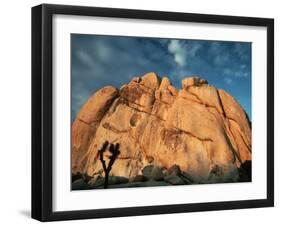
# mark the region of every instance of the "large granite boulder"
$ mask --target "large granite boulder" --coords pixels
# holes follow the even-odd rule
[[[106,140],[112,143],[120,143],[120,153],[111,170],[112,175],[125,177],[130,179],[142,174],[143,169],[149,165],[157,166],[162,169],[169,169],[176,164],[184,174],[191,175],[193,181],[201,183],[216,182],[223,182],[230,178],[237,181],[239,177],[238,169],[243,162],[251,159],[251,127],[247,115],[239,103],[229,94],[223,90],[219,90],[212,86],[205,80],[198,77],[190,77],[183,80],[182,89],[178,90],[173,86],[167,77],[161,79],[154,73],[149,73],[141,77],[135,77],[129,83],[124,85],[118,90],[113,87],[105,87],[93,94],[82,108],[72,126],[72,173],[80,172],[92,176],[102,171],[102,165],[98,157],[98,151]]]

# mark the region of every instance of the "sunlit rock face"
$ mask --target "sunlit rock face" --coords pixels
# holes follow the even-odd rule
[[[160,78],[154,73],[148,73],[141,77],[134,77],[129,83],[124,85],[119,89],[109,86],[102,88],[92,95],[81,109],[72,126],[72,173],[82,172],[91,176],[103,173],[103,169],[98,157],[98,151],[106,140],[112,143],[120,143],[120,153],[111,170],[112,175],[121,176],[129,178],[142,174],[142,169],[148,165],[155,165],[167,170],[175,164],[183,171],[192,176],[194,180],[201,183],[224,182],[234,182],[238,180],[238,169],[243,162],[251,159],[251,132],[250,123],[245,112],[238,102],[229,94],[223,90],[217,89],[213,86],[209,85],[207,81],[198,77],[188,77],[182,80],[182,89],[178,90],[172,85],[167,77]]]

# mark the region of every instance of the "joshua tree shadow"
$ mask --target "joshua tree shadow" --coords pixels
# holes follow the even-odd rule
[[[110,154],[111,152],[111,156],[109,156],[109,162],[107,166],[106,167],[106,162],[104,159],[104,154],[107,149],[109,142],[107,141],[105,141],[103,145],[99,151],[98,152],[99,158],[102,164],[103,169],[105,174],[104,187],[104,188],[108,188],[108,182],[109,174],[115,161],[120,153],[119,148],[119,143],[114,144],[110,144],[109,149]]]

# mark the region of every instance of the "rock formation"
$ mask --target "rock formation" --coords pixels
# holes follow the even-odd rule
[[[111,170],[112,175],[129,178],[140,177],[144,168],[149,165],[153,165],[165,170],[177,165],[184,172],[192,176],[193,180],[199,183],[226,182],[238,181],[239,174],[238,169],[243,162],[251,159],[251,129],[249,120],[244,110],[232,96],[223,90],[217,89],[213,86],[209,85],[207,81],[198,77],[189,77],[182,80],[182,89],[178,90],[172,85],[167,77],[160,78],[154,73],[148,73],[141,77],[135,77],[127,84],[118,89],[111,86],[104,87],[91,96],[82,108],[72,125],[72,173],[80,172],[92,176],[103,174],[103,168],[98,156],[98,150],[106,140],[112,143],[120,143],[120,153]],[[176,178],[172,178],[176,182]]]

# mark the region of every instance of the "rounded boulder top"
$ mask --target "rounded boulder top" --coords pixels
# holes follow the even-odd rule
[[[193,77],[188,77],[182,80],[182,88],[185,89],[186,89],[191,86],[200,86],[206,84],[208,84],[208,81],[197,76],[191,76]]]
[[[153,90],[157,90],[159,88],[161,80],[159,76],[155,73],[154,72],[150,72],[144,75],[143,76],[141,80],[140,84]]]

